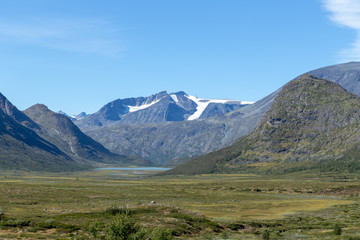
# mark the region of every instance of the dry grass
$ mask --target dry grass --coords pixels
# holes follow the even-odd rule
[[[356,195],[360,188],[360,184],[357,180],[335,181],[331,178],[320,179],[316,178],[298,179],[281,178],[273,179],[254,175],[234,174],[162,177],[144,177],[144,175],[128,175],[123,171],[104,171],[100,171],[61,175],[32,175],[6,174],[7,178],[0,178],[0,207],[6,215],[13,218],[28,219],[33,222],[42,221],[46,219],[60,219],[63,223],[81,226],[86,226],[96,218],[97,214],[112,206],[127,206],[131,208],[137,208],[155,201],[162,206],[172,206],[197,212],[222,223],[256,221],[286,221],[296,216],[327,216],[327,218],[335,218],[348,219],[347,213],[338,214],[337,209],[348,208],[356,214],[360,214],[360,210],[355,206],[358,201]],[[143,218],[139,216],[139,221],[152,221],[166,224],[167,216],[153,212],[145,213]],[[0,232],[0,238],[20,237],[20,230],[6,229]],[[54,233],[50,232],[27,233],[36,236],[51,236],[51,238],[72,238],[62,233]],[[359,231],[353,224],[349,224],[347,232]],[[328,226],[313,234],[320,234],[320,231],[328,231]],[[241,233],[244,238],[247,233]]]

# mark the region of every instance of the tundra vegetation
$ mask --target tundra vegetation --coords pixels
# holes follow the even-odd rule
[[[350,173],[327,173],[318,174],[302,172],[295,175],[265,176],[242,174],[222,174],[183,176],[152,176],[135,172],[131,173],[118,170],[102,170],[87,172],[62,174],[58,173],[36,175],[32,173],[4,172],[0,174],[0,239],[7,239],[287,239],[291,238],[322,239],[360,239],[360,199],[358,194],[360,190],[360,183],[356,174]]]

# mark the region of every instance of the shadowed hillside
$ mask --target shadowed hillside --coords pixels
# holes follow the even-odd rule
[[[84,169],[87,168],[75,162],[57,147],[41,137],[33,131],[14,120],[14,118],[21,120],[27,124],[25,125],[32,125],[37,128],[36,124],[25,116],[2,95],[1,94],[2,103],[6,103],[7,113],[12,114],[10,115],[6,114],[1,108],[0,111],[0,168],[3,170],[17,170],[40,171],[68,171]]]
[[[33,129],[44,138],[53,143],[73,158],[79,161],[89,160],[94,162],[120,164],[125,165],[134,164],[147,165],[148,162],[139,158],[133,158],[119,155],[111,152],[104,147],[102,145],[86,135],[67,117],[61,114],[55,113],[50,110],[44,105],[40,104],[36,104],[23,112],[41,127],[38,129]]]

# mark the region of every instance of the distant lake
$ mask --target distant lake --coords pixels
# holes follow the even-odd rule
[[[133,171],[166,171],[172,169],[170,168],[153,167],[140,167],[128,168],[124,167],[118,168],[114,167],[111,167],[107,168],[95,168],[98,170],[116,170]]]

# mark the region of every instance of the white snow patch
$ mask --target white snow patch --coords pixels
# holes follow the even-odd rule
[[[74,119],[79,120],[85,117],[87,115],[82,116],[76,115],[71,115],[70,118]]]
[[[156,100],[150,103],[141,105],[139,106],[128,106],[129,108],[129,112],[134,112],[145,109],[155,104],[161,100],[159,99],[157,100]]]
[[[208,100],[204,100],[206,101],[197,98],[194,96],[188,96],[189,99],[193,101],[197,104],[197,106],[196,110],[194,114],[188,117],[188,120],[193,120],[198,119],[206,108],[208,106],[209,102]]]
[[[242,105],[245,105],[254,104],[254,102],[244,101],[240,101]]]
[[[253,102],[243,101],[234,100],[216,99],[200,99],[194,96],[188,96],[186,97],[193,101],[197,104],[197,107],[195,113],[190,116],[189,116],[187,120],[193,120],[198,119],[210,103],[220,103],[224,104],[228,102],[240,102],[240,104],[244,105],[249,104],[253,104]]]
[[[179,101],[176,95],[175,94],[171,94],[170,96],[177,104]]]

